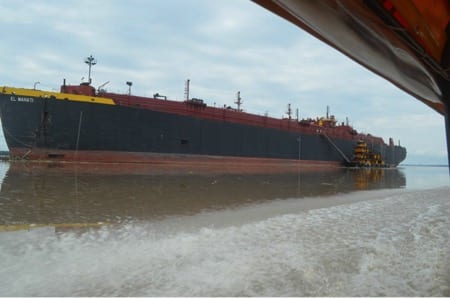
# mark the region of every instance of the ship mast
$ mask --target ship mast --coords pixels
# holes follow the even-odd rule
[[[95,65],[96,65],[97,62],[95,58],[91,55],[90,56],[86,58],[84,62],[89,65],[88,81],[90,85],[91,83],[91,67]]]
[[[237,96],[236,99],[235,104],[237,104],[237,111],[241,111],[241,108],[240,108],[243,103],[242,99],[240,95],[240,91],[238,91],[236,95]]]
[[[126,84],[127,84],[129,88],[128,93],[128,95],[131,95],[131,90],[132,82],[131,81],[127,81]]]
[[[189,91],[190,79],[187,79],[185,83],[185,100],[188,101],[189,99]]]
[[[291,119],[292,113],[291,104],[289,103],[287,107],[287,111],[288,119]]]

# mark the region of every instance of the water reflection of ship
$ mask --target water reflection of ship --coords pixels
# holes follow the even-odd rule
[[[356,171],[354,177],[354,181],[356,189],[361,190],[370,189],[372,185],[383,185],[386,183],[386,179],[388,179],[389,183],[402,182],[395,179],[398,178],[393,175],[389,175],[389,177],[385,177],[385,175],[392,174],[392,171],[386,171],[385,169],[375,168],[361,168]],[[404,180],[404,176],[402,179]]]
[[[148,171],[127,170],[110,172],[107,168],[103,169],[97,167],[94,174],[86,169],[60,166],[54,167],[50,164],[43,164],[11,163],[3,180],[0,196],[0,224],[3,230],[21,229],[30,225],[38,226],[47,225],[64,228],[78,228],[87,227],[100,223],[112,223],[127,220],[147,220],[160,219],[167,216],[190,215],[209,210],[220,210],[280,199],[325,196],[365,189],[401,188],[405,186],[406,181],[402,172],[396,169],[335,169],[331,171],[300,171],[296,173],[274,174],[205,174],[188,172],[177,174],[170,171],[165,173]]]

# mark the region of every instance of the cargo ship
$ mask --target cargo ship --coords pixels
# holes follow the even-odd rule
[[[226,166],[236,164],[243,166],[250,165],[259,165],[268,167],[292,165],[325,166],[371,166],[394,167],[406,158],[406,148],[395,144],[391,138],[387,145],[382,138],[358,132],[347,123],[338,123],[334,116],[327,113],[325,117],[305,119],[293,118],[290,106],[286,117],[278,118],[248,113],[241,109],[242,100],[238,92],[236,102],[237,108],[208,106],[203,99],[189,97],[189,80],[185,81],[185,100],[171,100],[157,93],[152,97],[146,97],[108,92],[104,89],[92,87],[89,70],[89,81],[76,85],[68,85],[64,79],[59,92],[0,86],[0,115],[5,138],[9,149],[11,159],[48,161],[77,162],[188,163],[193,164],[206,163]],[[127,82],[131,90],[132,82]]]

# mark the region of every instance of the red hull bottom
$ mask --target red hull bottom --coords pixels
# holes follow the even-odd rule
[[[49,163],[53,164],[74,163],[79,167],[88,167],[92,169],[92,164],[96,164],[96,168],[107,168],[120,171],[129,168],[133,171],[142,167],[142,170],[183,172],[190,171],[232,173],[267,173],[309,171],[322,171],[326,169],[335,169],[342,167],[342,163],[333,161],[326,161],[296,160],[261,158],[197,155],[165,154],[134,152],[91,151],[54,150],[19,148],[10,148],[11,160],[24,160]]]

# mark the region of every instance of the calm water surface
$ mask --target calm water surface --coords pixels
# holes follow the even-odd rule
[[[67,165],[12,163],[0,163],[0,296],[297,296],[450,296],[450,193],[448,167],[403,167],[399,169],[358,170],[348,169],[302,171],[280,174],[240,174],[159,168],[144,166]]]

